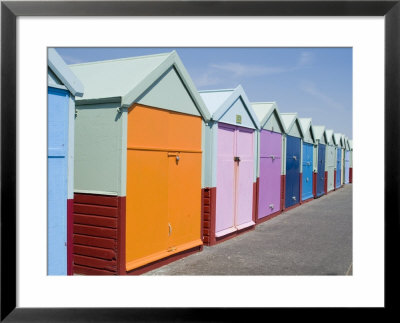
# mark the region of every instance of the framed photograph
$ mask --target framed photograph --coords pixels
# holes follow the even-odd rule
[[[29,321],[79,322],[90,321],[158,321],[235,320],[236,310],[251,309],[313,307],[378,307],[393,308],[395,300],[390,291],[398,280],[394,272],[395,264],[392,255],[398,254],[398,154],[399,87],[400,1],[262,1],[65,1],[3,1],[1,5],[1,74],[1,157],[1,320],[6,322]],[[59,47],[175,47],[278,47],[282,48],[342,47],[353,48],[353,138],[357,141],[353,164],[353,275],[340,277],[306,276],[121,276],[46,276],[47,220],[47,49]],[[235,122],[247,122],[240,115]]]

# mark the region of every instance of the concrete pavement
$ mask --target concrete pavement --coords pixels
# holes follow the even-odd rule
[[[327,195],[288,211],[257,226],[254,230],[217,245],[210,247],[205,246],[203,251],[192,255],[147,273],[144,275],[352,275],[352,184],[347,184],[342,188]]]

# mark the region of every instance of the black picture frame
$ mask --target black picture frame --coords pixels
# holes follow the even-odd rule
[[[385,179],[385,310],[395,310],[397,304],[395,289],[399,284],[396,262],[399,254],[399,184],[400,177],[399,170],[400,140],[399,136],[400,104],[400,1],[323,1],[274,1],[263,0],[259,1],[98,1],[64,1],[2,1],[1,6],[1,289],[1,322],[79,322],[94,321],[98,322],[159,321],[236,321],[239,317],[238,309],[243,315],[243,309],[220,308],[216,309],[158,308],[80,308],[16,308],[16,301],[16,177],[16,42],[16,20],[18,16],[384,16],[385,22],[385,153]]]

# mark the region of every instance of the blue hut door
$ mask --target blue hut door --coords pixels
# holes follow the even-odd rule
[[[302,200],[305,200],[313,197],[312,186],[313,188],[313,145],[308,143],[303,143],[303,157],[302,164],[303,168],[302,177]]]
[[[325,191],[324,189],[325,175],[325,148],[326,148],[324,144],[319,144],[318,147],[318,155],[317,176],[317,180],[316,189],[317,197],[319,197],[323,195]]]
[[[339,147],[337,150],[337,157],[336,174],[336,188],[340,187],[341,185],[341,169],[342,171],[341,164],[341,150]]]
[[[48,91],[48,242],[48,248],[47,252],[48,258],[48,275],[67,275],[67,180],[67,163],[68,141],[68,117],[69,95],[67,91],[53,88],[49,88]]]
[[[285,204],[285,208],[298,204],[300,200],[299,192],[300,190],[300,154],[301,142],[300,138],[295,137],[291,136],[287,136],[286,165],[286,183]]]

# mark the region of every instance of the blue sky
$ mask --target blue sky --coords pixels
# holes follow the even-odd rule
[[[92,48],[57,48],[58,52],[68,64],[161,53],[176,50],[193,80],[198,90],[233,88],[241,84],[251,102],[276,101],[281,112],[297,112],[299,117],[312,118],[313,125],[324,125],[328,128],[352,138],[352,48],[246,48],[207,48],[203,47],[191,48]]]

